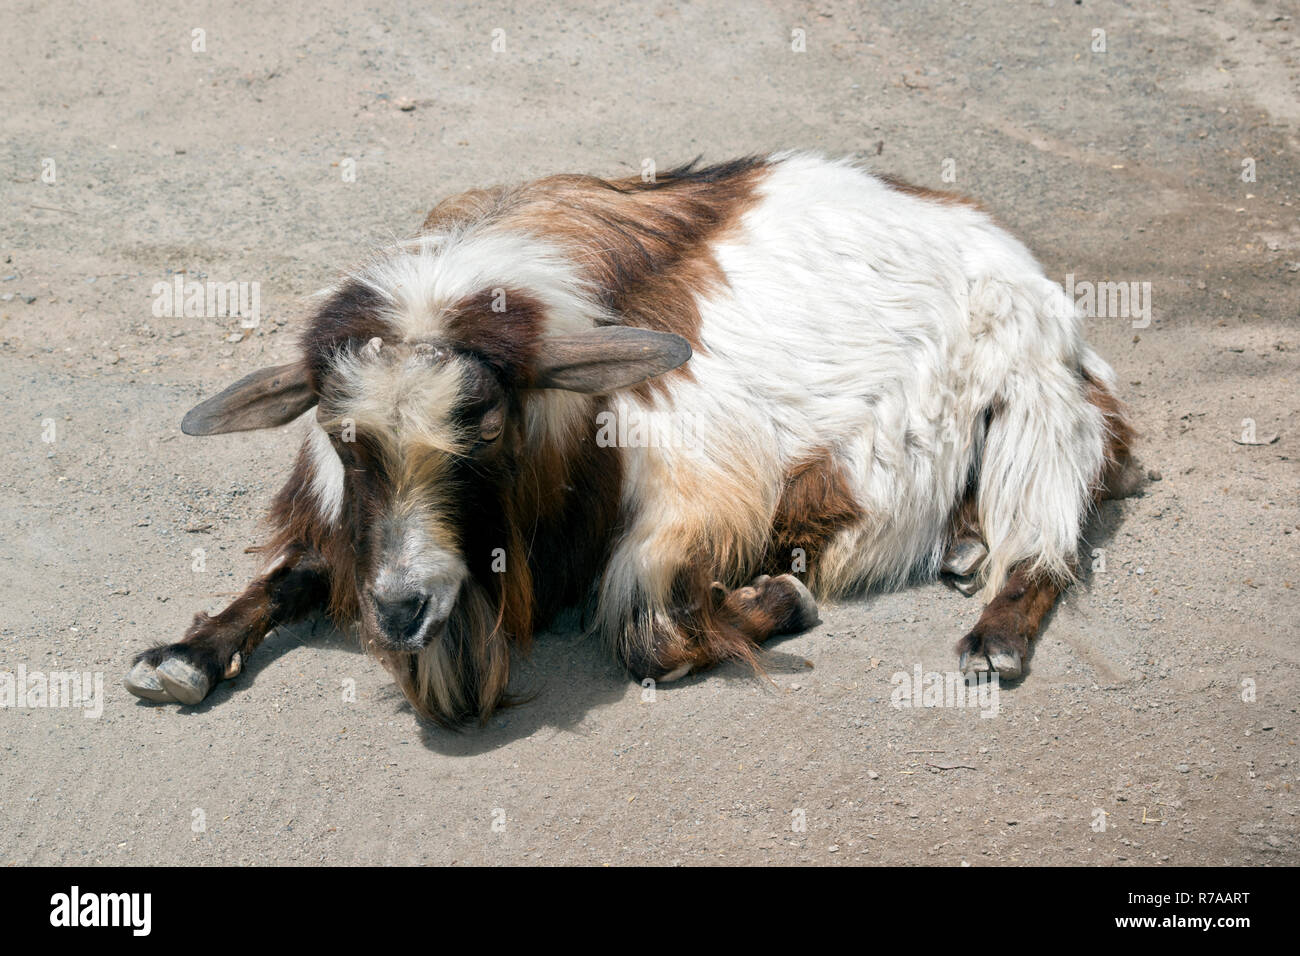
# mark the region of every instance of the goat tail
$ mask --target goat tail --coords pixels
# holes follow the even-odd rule
[[[1044,280],[1042,288],[1004,287],[984,302],[1006,311],[990,318],[1004,332],[1032,332],[1019,340],[1032,340],[1040,347],[1004,365],[990,405],[980,462],[976,497],[980,524],[989,551],[980,598],[988,602],[1003,588],[1012,569],[1024,566],[1033,576],[1067,584],[1075,577],[1080,536],[1093,504],[1106,461],[1112,423],[1095,401],[1092,382],[1113,389],[1114,373],[1082,340],[1078,322],[1059,287]]]

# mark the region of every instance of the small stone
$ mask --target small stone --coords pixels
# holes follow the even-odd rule
[[[1156,469],[1148,469],[1147,476],[1148,480],[1154,482],[1158,482],[1162,480],[1162,475],[1160,471]]]
[[[1190,765],[1185,763],[1181,763],[1175,766],[1175,770],[1180,773],[1186,773],[1190,772]]]

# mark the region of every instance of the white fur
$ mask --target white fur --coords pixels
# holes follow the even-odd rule
[[[332,527],[337,524],[340,517],[344,494],[344,467],[327,434],[317,422],[312,420],[306,442],[312,476],[310,486],[320,513],[328,526]]]

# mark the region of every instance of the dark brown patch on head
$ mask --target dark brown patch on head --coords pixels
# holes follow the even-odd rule
[[[350,280],[331,293],[303,330],[300,344],[311,373],[312,385],[318,395],[334,355],[353,341],[365,342],[390,333],[390,326],[379,316],[383,300],[381,294],[360,281]]]
[[[540,303],[524,291],[502,288],[484,290],[458,303],[449,309],[445,319],[445,336],[449,343],[474,355],[494,370],[507,385],[526,386],[545,326],[544,309]]]
[[[778,574],[790,572],[795,549],[802,549],[806,559],[807,575],[805,583],[815,591],[818,569],[817,560],[837,533],[862,519],[865,513],[851,491],[846,474],[829,449],[819,449],[791,467],[785,476],[784,487],[773,522],[769,544],[763,564],[765,572]]]

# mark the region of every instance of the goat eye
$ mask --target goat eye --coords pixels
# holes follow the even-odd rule
[[[499,437],[503,429],[504,421],[504,409],[497,407],[486,412],[480,424],[480,436],[483,441],[491,441]]]

